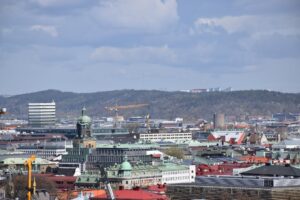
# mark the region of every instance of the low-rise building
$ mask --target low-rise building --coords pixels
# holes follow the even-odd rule
[[[243,141],[246,135],[244,131],[213,131],[209,137],[208,135],[208,139],[209,141],[222,140],[224,142],[226,142],[232,144],[241,144]]]
[[[20,172],[25,171],[27,170],[24,165],[24,164],[27,159],[28,158],[6,158],[0,161],[0,168],[3,169],[10,171],[18,171]],[[33,169],[34,170],[41,173],[45,173],[48,167],[49,167],[53,168],[57,166],[57,163],[55,162],[49,161],[45,159],[40,158],[36,158],[34,163],[32,167]]]
[[[162,178],[161,183],[166,184],[185,183],[190,183],[195,182],[196,171],[195,166],[196,165],[188,165],[190,166],[176,164],[172,163],[166,163],[157,167],[160,170],[162,174]]]
[[[163,184],[186,183],[191,183],[195,181],[195,166],[191,165],[189,166],[171,163],[163,163],[159,165],[152,165],[141,163],[132,164],[125,159],[124,163],[114,165],[105,169],[102,174],[92,173],[87,173],[80,175],[82,176],[77,177],[76,186],[80,188],[89,187],[104,187],[105,180],[107,179],[114,188],[118,188],[131,189],[135,187],[145,187],[158,184]]]
[[[192,140],[192,133],[190,132],[171,132],[167,133],[141,133],[140,136],[140,140],[145,141],[157,142],[162,141],[172,141],[170,142],[177,141],[188,141]]]

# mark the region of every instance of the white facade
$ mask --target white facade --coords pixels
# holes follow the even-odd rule
[[[64,155],[68,154],[66,150],[67,149],[18,149],[18,150],[27,154],[31,154],[30,155],[34,154],[42,158],[47,158],[45,159],[52,157],[58,156],[60,155]]]
[[[28,117],[29,125],[34,126],[39,126],[37,127],[51,125],[55,125],[56,119],[56,105],[54,101],[50,103],[29,103],[28,106]]]
[[[244,138],[245,136],[245,135],[244,131],[231,131],[225,130],[227,131],[214,131],[210,133],[214,136],[212,137],[216,138],[225,137],[225,141],[228,142],[231,140],[229,139],[234,139],[237,144],[240,144]]]
[[[162,183],[170,184],[183,183],[191,183],[195,182],[196,173],[196,169],[195,165],[185,166],[182,169],[182,164],[181,166],[177,168],[178,167],[170,167],[169,170],[162,170]]]
[[[180,140],[184,141],[188,140],[192,140],[192,133],[190,132],[179,132],[175,133],[144,133],[140,134],[140,140],[151,141],[151,142],[166,141],[176,141]]]

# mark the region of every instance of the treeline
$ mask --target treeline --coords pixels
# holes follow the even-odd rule
[[[279,112],[300,112],[300,94],[275,92],[262,90],[234,91],[232,92],[220,92],[198,93],[198,94],[182,92],[171,92],[152,90],[121,90],[90,93],[81,93],[63,92],[55,90],[44,91],[7,97],[0,97],[0,106],[7,108],[10,117],[27,118],[27,104],[30,102],[50,102],[54,100],[57,106],[57,113],[58,117],[79,116],[82,106],[86,106],[88,115],[95,117],[110,116],[114,114],[109,112],[104,108],[107,106],[147,103],[149,105],[143,108],[120,111],[120,114],[125,116],[140,115],[140,116],[149,114],[154,118],[159,118],[172,119],[176,117],[181,117],[190,120],[195,120],[201,118],[208,119],[212,118],[213,113],[224,113],[227,115],[270,115]]]

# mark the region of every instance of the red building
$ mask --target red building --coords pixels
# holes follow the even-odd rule
[[[33,174],[34,177],[42,177],[55,183],[57,189],[64,190],[73,190],[75,189],[75,185],[76,179],[78,177],[70,176],[56,176],[53,174]]]
[[[196,172],[197,177],[198,176],[211,175],[232,175],[233,171],[233,169],[238,168],[246,168],[252,165],[253,164],[245,163],[222,163],[224,164],[216,165],[210,165],[202,164],[198,165]]]

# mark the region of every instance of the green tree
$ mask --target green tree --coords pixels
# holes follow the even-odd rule
[[[165,154],[175,157],[179,159],[183,159],[184,157],[184,153],[182,149],[175,147],[171,147],[167,149],[164,151]]]
[[[13,190],[14,188],[13,194],[12,192],[14,198],[19,197],[19,199],[26,199],[27,193],[27,176],[19,175],[12,178],[14,179],[12,181],[13,185]],[[48,177],[37,177],[35,178],[36,182],[36,188],[37,190],[41,189],[45,189],[48,193],[52,194],[56,194],[56,187],[54,182],[48,179],[46,178]]]

